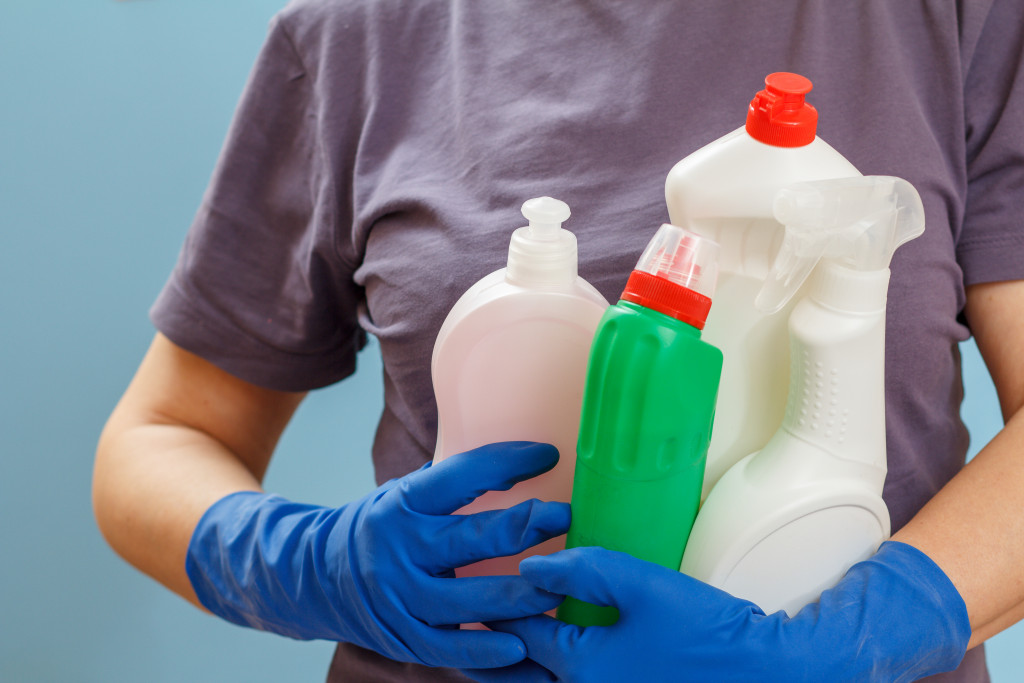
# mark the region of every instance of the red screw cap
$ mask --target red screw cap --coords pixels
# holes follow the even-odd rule
[[[748,134],[755,139],[766,144],[782,147],[797,147],[809,144],[816,138],[817,110],[805,101],[805,95],[814,87],[809,79],[795,73],[779,72],[768,75],[765,80],[766,88],[756,94],[749,106],[746,127]]]
[[[662,313],[692,326],[699,330],[703,330],[710,310],[712,301],[709,297],[664,278],[635,269],[629,278],[621,299]]]

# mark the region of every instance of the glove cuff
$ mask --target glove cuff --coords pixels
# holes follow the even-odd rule
[[[814,627],[817,644],[836,653],[845,652],[838,660],[846,662],[846,672],[852,680],[880,680],[909,681],[955,669],[964,657],[971,632],[965,603],[948,577],[926,554],[910,545],[891,541],[882,544],[875,555],[853,566],[835,587],[824,592],[816,609],[802,611],[792,622]],[[819,615],[812,626],[804,617]]]
[[[924,552],[913,546],[895,541],[887,541],[881,545],[875,557],[900,573],[905,582],[912,583],[908,597],[914,596],[921,608],[930,607],[930,621],[920,620],[915,630],[924,642],[931,642],[933,646],[930,656],[921,660],[918,666],[927,666],[917,677],[953,670],[959,665],[965,655],[972,632],[966,604],[956,587],[942,569]]]
[[[334,636],[335,624],[319,623],[313,610],[304,610],[303,605],[313,601],[322,605],[331,605],[333,601],[322,593],[323,587],[312,581],[302,581],[302,576],[311,569],[306,563],[315,562],[317,554],[310,543],[318,526],[316,521],[331,511],[321,507],[294,503],[280,496],[252,491],[231,493],[214,503],[203,515],[192,534],[186,556],[186,572],[200,603],[214,614],[232,623],[303,640]]]

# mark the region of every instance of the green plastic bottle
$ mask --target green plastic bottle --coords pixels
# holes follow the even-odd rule
[[[572,518],[566,547],[602,546],[677,570],[698,509],[722,366],[722,352],[700,338],[709,309],[717,275],[718,244],[676,226],[664,224],[649,243],[629,279],[620,301],[607,310],[597,328],[590,352],[577,449],[577,458],[571,502]],[[560,620],[581,626],[613,624],[619,617],[616,608],[596,606],[570,597],[558,609]]]

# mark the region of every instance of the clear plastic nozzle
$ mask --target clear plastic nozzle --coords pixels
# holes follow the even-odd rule
[[[718,254],[719,246],[716,242],[674,225],[663,223],[642,254],[635,270],[651,274],[687,288],[709,298],[713,296],[717,281],[718,271]]]
[[[785,237],[775,261],[755,301],[757,308],[768,315],[781,310],[800,287],[820,260],[826,258],[858,271],[887,270],[895,249],[924,232],[924,209],[916,189],[906,180],[889,176],[854,177],[795,184],[778,191],[773,208],[775,218],[785,226]]]
[[[718,274],[717,258],[719,248],[717,243],[674,225],[663,223],[643,252],[624,289],[622,299],[674,318],[699,330],[703,329],[710,309]]]

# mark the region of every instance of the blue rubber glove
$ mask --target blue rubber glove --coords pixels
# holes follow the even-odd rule
[[[479,680],[493,683],[543,681],[580,682],[737,681],[766,683],[840,681],[907,681],[956,668],[963,656],[971,633],[964,601],[944,573],[925,554],[906,544],[888,542],[871,558],[852,567],[839,584],[790,619],[783,611],[766,616],[757,606],[680,573],[619,553],[597,548],[576,548],[545,557],[529,557],[520,563],[521,575],[542,589],[573,596],[600,605],[613,605],[620,610],[620,620],[612,626],[582,628],[541,615],[488,625],[519,637],[527,644],[529,660],[505,669],[466,672]]]
[[[525,647],[517,636],[483,630],[458,630],[457,624],[536,615],[553,608],[562,600],[516,576],[455,578],[453,568],[496,556],[513,555],[537,543],[566,532],[570,517],[568,504],[529,501],[508,509],[459,516],[450,514],[488,490],[506,490],[519,481],[551,469],[559,459],[556,448],[547,445],[517,442],[495,444],[454,456],[383,485],[364,498],[336,509],[293,503],[278,496],[252,492],[231,494],[214,504],[204,515],[191,538],[186,563],[187,573],[202,605],[227,621],[296,638],[347,641],[397,660],[436,666],[483,668],[509,665],[524,659]]]

